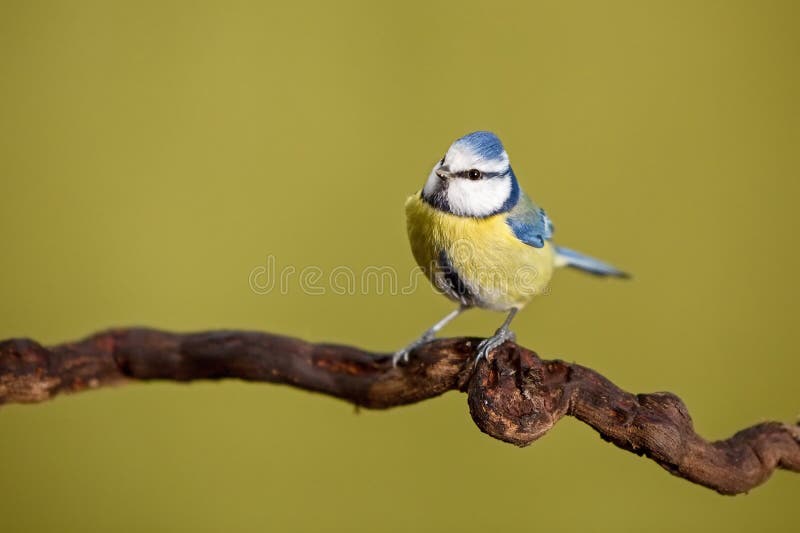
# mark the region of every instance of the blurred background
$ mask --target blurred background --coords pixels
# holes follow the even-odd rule
[[[547,357],[562,357],[595,368],[633,392],[670,390],[686,400],[700,434],[716,440],[762,420],[794,421],[800,413],[798,301],[797,198],[800,191],[800,75],[798,69],[800,6],[795,2],[409,2],[393,5],[368,2],[4,2],[0,10],[0,338],[28,336],[46,344],[71,340],[111,326],[143,325],[179,331],[231,328],[264,330],[388,352],[403,346],[453,305],[423,284],[412,294],[306,294],[297,283],[260,295],[249,286],[250,274],[273,255],[278,269],[388,266],[405,276],[414,266],[405,235],[403,206],[453,139],[475,129],[493,129],[504,141],[522,185],[554,218],[557,241],[607,259],[636,274],[632,282],[607,281],[560,271],[549,294],[530,305],[515,323],[519,341]],[[226,382],[139,384],[0,409],[0,529],[5,532],[70,531],[788,531],[800,497],[800,479],[783,471],[747,496],[724,497],[671,476],[652,462],[618,450],[571,418],[526,450],[495,441],[475,429],[461,393],[386,412],[357,412],[344,402],[278,386]],[[489,335],[503,317],[474,311],[445,331],[449,335]]]

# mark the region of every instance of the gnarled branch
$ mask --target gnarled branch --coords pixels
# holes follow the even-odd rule
[[[369,353],[354,347],[311,343],[288,337],[263,333],[228,331],[180,334],[148,329],[116,329],[76,342],[44,347],[29,339],[0,341],[0,404],[43,402],[62,392],[73,392],[136,380],[170,380],[183,381],[230,378],[285,384],[334,396],[364,407],[380,409],[422,401],[455,389],[467,392],[470,411],[478,428],[495,438],[524,447],[546,433],[563,415],[573,416],[597,430],[602,438],[625,450],[648,457],[673,474],[725,494],[743,493],[764,482],[776,468],[800,472],[800,426],[769,422],[750,427],[725,440],[710,443],[695,433],[689,413],[680,399],[671,393],[633,394],[624,391],[591,369],[557,360],[541,360],[534,352],[509,342],[494,352],[491,361],[483,361],[473,369],[471,358],[478,340],[469,338],[436,340],[415,350],[409,365],[393,368],[389,355]]]

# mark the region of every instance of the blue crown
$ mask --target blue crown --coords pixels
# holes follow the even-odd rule
[[[469,150],[485,159],[499,159],[505,150],[499,138],[494,133],[487,131],[477,131],[468,134],[456,140],[454,144],[462,144],[469,148]]]

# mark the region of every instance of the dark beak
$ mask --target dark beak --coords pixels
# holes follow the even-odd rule
[[[435,172],[438,177],[443,181],[451,177],[452,176],[446,167],[440,167],[442,168],[436,170]]]

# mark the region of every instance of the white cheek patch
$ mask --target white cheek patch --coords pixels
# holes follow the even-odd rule
[[[497,211],[503,206],[510,196],[512,187],[511,180],[508,176],[500,178],[494,178],[478,180],[470,180],[462,178],[450,179],[447,190],[447,197],[450,210],[453,214],[462,216],[485,217]]]

